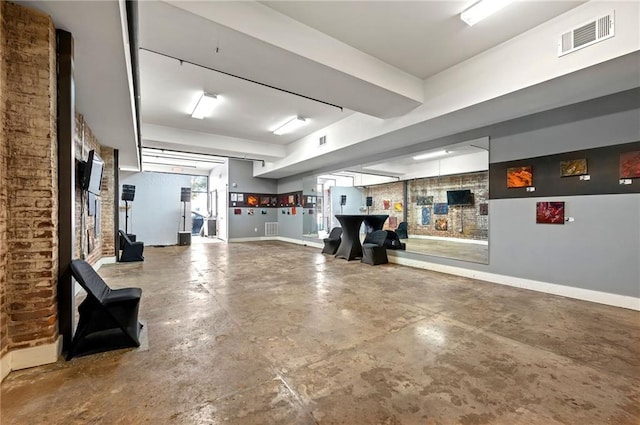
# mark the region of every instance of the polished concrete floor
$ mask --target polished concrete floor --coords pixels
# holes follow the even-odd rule
[[[401,240],[406,244],[406,250],[409,252],[414,252],[434,256],[454,259],[484,264],[488,264],[489,259],[488,244],[483,244],[467,242],[460,242],[453,240],[442,240],[408,237],[410,238]]]
[[[114,351],[11,373],[1,385],[1,424],[521,424],[640,424],[640,313],[390,264],[375,267],[322,255],[319,249],[277,242],[195,244],[189,247],[147,248],[144,263],[103,266],[100,272],[112,287],[141,286],[144,293],[139,317],[146,323],[142,348]]]

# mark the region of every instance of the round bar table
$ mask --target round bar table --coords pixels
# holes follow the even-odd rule
[[[385,222],[389,216],[385,214],[386,215],[365,215],[364,222],[366,229],[366,233],[370,233],[377,230],[382,230]]]
[[[359,233],[361,225],[364,221],[366,225],[374,230],[381,230],[388,215],[336,215],[337,220],[340,222],[342,229],[342,236],[340,245],[335,255],[336,258],[343,258],[349,261],[352,260],[362,258],[362,247]]]

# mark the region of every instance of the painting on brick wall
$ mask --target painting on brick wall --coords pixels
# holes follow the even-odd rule
[[[396,229],[398,225],[397,217],[389,217],[389,228],[392,229]]]
[[[565,177],[585,175],[588,173],[587,160],[584,158],[578,159],[560,162],[560,171],[561,177]]]
[[[402,212],[403,211],[403,207],[402,202],[398,202],[394,203],[394,211],[398,212]]]
[[[439,231],[447,231],[448,229],[448,223],[447,219],[436,219],[435,222],[435,229]]]
[[[479,205],[479,214],[482,215],[488,215],[488,205],[487,203],[483,203]]]
[[[390,208],[390,200],[383,200],[383,207],[385,210],[389,210]]]
[[[529,187],[533,185],[533,174],[531,166],[524,166],[522,167],[513,167],[507,169],[507,188],[516,188]]]
[[[640,178],[640,151],[633,151],[631,152],[627,152],[620,154],[620,178],[625,179]]]
[[[536,202],[536,223],[541,224],[565,224],[565,202]]]
[[[448,214],[448,204],[446,203],[435,203],[433,207],[433,211],[435,215],[444,215]]]
[[[416,198],[416,202],[418,206],[423,206],[432,205],[433,203],[433,196],[417,196]]]
[[[422,207],[421,218],[421,224],[424,225],[429,225],[431,220],[431,212],[429,207],[424,207],[423,209]]]

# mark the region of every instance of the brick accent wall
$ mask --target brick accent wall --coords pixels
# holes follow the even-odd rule
[[[112,148],[102,147],[86,121],[83,115],[77,113],[74,138],[76,158],[77,161],[86,161],[90,150],[95,150],[105,162],[102,179],[101,194],[92,199],[97,199],[97,206],[94,214],[89,216],[89,194],[80,190],[79,183],[76,188],[75,225],[75,258],[83,258],[91,264],[95,264],[102,256],[115,256],[115,250],[113,238],[114,226],[114,197],[115,187],[114,152]]]
[[[488,202],[488,171],[458,175],[424,178],[407,181],[407,201],[406,206],[403,200],[403,188],[404,182],[397,182],[367,187],[367,196],[373,197],[373,205],[370,209],[371,214],[387,214],[391,217],[396,217],[397,223],[403,221],[403,212],[394,210],[395,203],[403,202],[402,208],[407,210],[408,235],[434,236],[480,240],[488,240],[488,215],[480,215],[480,205]],[[425,206],[417,205],[417,196],[433,196],[433,203],[447,203],[447,190],[470,189],[474,196],[474,206],[449,207],[447,215],[434,215],[433,205]],[[425,207],[430,209],[430,222],[427,226],[422,224],[422,211]],[[447,230],[436,230],[435,225],[435,219],[447,219]],[[396,226],[389,226],[390,219],[386,221],[384,230],[395,230]],[[384,209],[384,200],[389,200],[389,209]]]
[[[6,213],[7,207],[7,178],[6,174],[7,166],[6,158],[7,144],[4,126],[5,109],[6,74],[4,40],[4,24],[3,19],[5,6],[4,2],[0,2],[0,358],[4,356],[8,351],[8,321],[6,309],[7,304],[6,299],[7,252],[7,217]]]
[[[4,194],[0,196],[3,212],[0,222],[6,222],[6,233],[0,228],[3,251],[7,253],[2,281],[4,295],[2,309],[6,315],[6,329],[3,333],[3,352],[54,342],[58,338],[56,291],[58,267],[57,213],[58,209],[57,164],[55,32],[50,18],[42,13],[10,3],[2,2],[2,60],[4,64],[2,92],[4,139],[1,180]]]

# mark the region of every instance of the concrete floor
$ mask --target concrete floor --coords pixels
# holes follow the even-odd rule
[[[460,242],[453,240],[443,240],[416,238],[410,238],[401,240],[406,244],[406,251],[459,260],[484,264],[488,264],[489,259],[488,244],[484,244],[465,242]]]
[[[11,373],[1,385],[1,424],[546,424],[640,424],[640,313],[390,264],[374,267],[321,255],[319,249],[276,242],[195,244],[190,247],[146,248],[144,263],[105,266],[99,271],[112,287],[141,286],[144,292],[139,316],[146,324],[142,348],[110,352]]]

